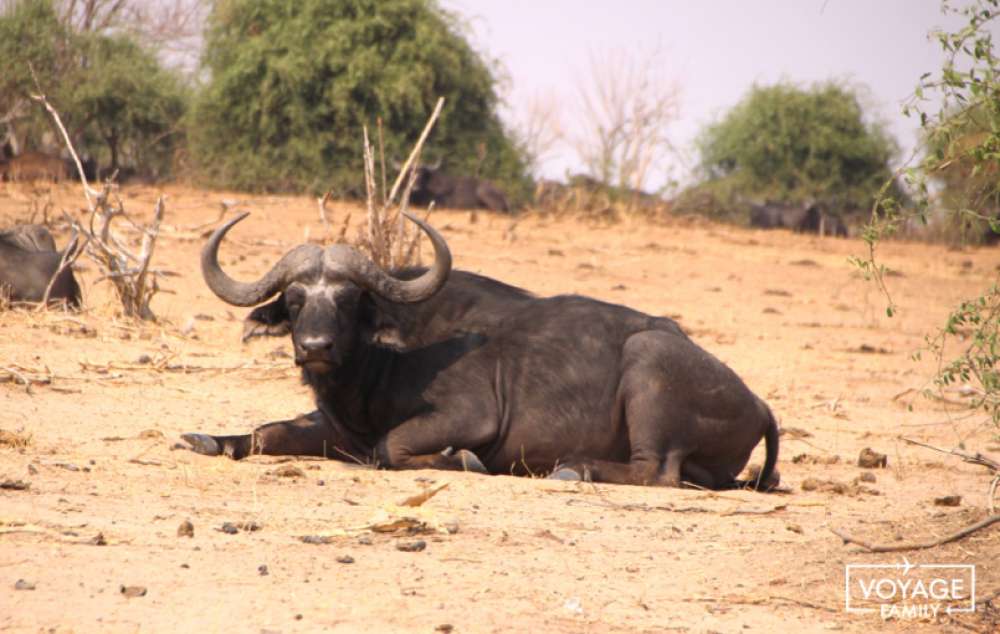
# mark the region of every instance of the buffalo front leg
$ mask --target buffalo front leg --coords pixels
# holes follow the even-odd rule
[[[433,415],[412,419],[389,431],[377,445],[377,455],[383,466],[394,469],[433,469],[467,471],[488,474],[489,470],[470,448],[481,447],[491,442],[497,435],[496,425],[488,421],[473,423],[464,423],[464,417],[453,419]]]
[[[340,439],[334,428],[318,410],[291,420],[268,423],[259,427],[251,434],[220,436],[197,433],[188,433],[181,436],[191,450],[204,455],[224,455],[237,460],[253,454],[272,455],[296,455],[321,456],[344,460],[353,458],[341,445]]]

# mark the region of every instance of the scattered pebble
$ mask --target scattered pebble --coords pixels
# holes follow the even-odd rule
[[[829,465],[838,464],[840,461],[840,456],[836,455],[826,456],[816,456],[805,453],[796,455],[792,459],[793,464],[812,464]]]
[[[459,523],[456,521],[449,521],[444,523],[444,527],[449,534],[455,534],[459,532]]]
[[[871,469],[876,468],[887,468],[887,455],[876,452],[870,448],[865,447],[860,453],[858,460],[858,465],[859,467]]]
[[[425,550],[427,543],[423,540],[406,540],[397,542],[396,547],[397,550],[405,552],[419,552]]]
[[[934,499],[934,505],[936,506],[955,507],[960,506],[962,498],[960,495],[946,495],[948,496],[939,497]]]
[[[803,534],[803,529],[800,525],[792,523],[788,523],[786,526],[786,530],[799,534]]]
[[[105,537],[102,532],[100,532],[91,539],[89,543],[93,545],[100,546],[106,546],[107,542]]]
[[[343,564],[353,564],[355,561],[353,557],[349,555],[343,555],[336,558],[336,562]]]
[[[319,545],[334,543],[334,538],[330,536],[314,535],[306,535],[298,537],[303,543]]]
[[[20,590],[31,591],[36,589],[36,585],[34,582],[30,582],[23,579],[18,579],[14,585],[14,590]]]
[[[28,490],[30,486],[30,483],[25,481],[19,480],[6,479],[0,482],[0,489],[7,490],[14,490],[21,491]]]
[[[225,522],[218,530],[221,532],[228,534],[236,534],[241,531],[254,532],[261,529],[261,525],[253,521],[249,521],[245,522],[239,522],[235,523],[231,522]]]
[[[152,357],[147,354],[142,354],[137,358],[136,363],[142,365],[148,364],[152,363]]]
[[[269,570],[267,565],[266,564],[262,564],[258,566],[258,572],[260,576],[268,576],[269,574]]]
[[[300,468],[293,465],[283,465],[270,472],[274,475],[280,477],[305,477],[305,473]]]
[[[178,526],[177,533],[177,537],[183,537],[194,538],[194,528],[193,524],[189,520],[185,520]]]
[[[440,624],[435,627],[435,632],[441,632],[447,634],[453,631],[454,627],[453,625],[448,623],[443,623],[445,624]]]
[[[147,594],[147,588],[143,586],[128,586],[122,585],[120,588],[120,593],[126,597],[131,598],[142,597]]]
[[[565,601],[563,606],[565,610],[575,615],[583,615],[583,610],[581,600],[577,597],[571,597]]]
[[[878,480],[873,473],[869,472],[863,472],[857,477],[857,481],[861,482],[874,483]]]

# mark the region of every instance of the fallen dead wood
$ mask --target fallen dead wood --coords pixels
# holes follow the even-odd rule
[[[971,454],[959,448],[955,448],[947,450],[918,441],[904,437],[899,438],[909,444],[919,446],[942,453],[953,455],[960,458],[965,462],[985,467],[996,472],[1000,472],[1000,463],[980,453]]]
[[[680,599],[684,602],[695,603],[718,603],[742,605],[765,605],[777,601],[789,603],[812,609],[820,610],[833,613],[839,613],[840,609],[831,607],[816,603],[781,595],[770,595],[761,597],[743,596],[736,596],[731,595],[719,597],[697,597]]]
[[[907,542],[896,544],[875,544],[855,537],[841,530],[830,528],[832,532],[843,540],[845,544],[855,544],[872,553],[883,553],[925,549],[932,548],[962,539],[980,530],[1000,521],[1000,514],[993,514],[956,532],[941,538],[924,542]]]

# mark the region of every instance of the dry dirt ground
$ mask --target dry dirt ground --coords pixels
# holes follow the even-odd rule
[[[0,529],[0,629],[5,631],[90,632],[173,631],[639,632],[998,631],[996,607],[985,605],[973,616],[902,621],[845,613],[845,563],[896,564],[900,554],[864,554],[830,532],[837,528],[872,541],[927,540],[947,534],[987,515],[987,470],[900,440],[903,436],[948,449],[958,445],[1000,456],[998,431],[961,407],[917,396],[933,372],[934,360],[910,357],[959,300],[982,290],[997,276],[998,251],[896,243],[880,248],[900,315],[888,320],[883,299],[846,261],[864,252],[862,242],[737,228],[682,220],[601,225],[528,216],[516,223],[505,217],[436,211],[431,220],[449,240],[458,267],[491,275],[541,294],[582,293],[679,320],[695,340],[735,369],[773,407],[784,428],[779,465],[787,494],[659,489],[430,471],[390,472],[333,461],[258,457],[239,462],[171,449],[181,432],[243,433],[266,421],[312,410],[310,396],[296,376],[286,339],[238,342],[244,312],[224,305],[208,291],[198,271],[197,254],[225,199],[252,213],[223,247],[222,262],[235,277],[254,278],[294,244],[325,235],[310,198],[259,197],[167,187],[167,214],[153,264],[173,272],[152,304],[161,321],[153,326],[122,319],[92,263],[81,261],[88,310],[78,314],[16,310],[0,313],[0,427],[0,483]],[[1000,589],[1000,524],[953,544],[904,554],[911,563],[976,564],[978,598]],[[0,228],[23,220],[52,202],[52,212],[81,213],[80,189],[66,185],[46,193],[11,187],[0,191]],[[150,218],[158,190],[128,187],[122,194],[130,213]],[[888,455],[888,466],[857,486],[859,451],[867,446]],[[418,535],[369,530],[406,515],[425,530]],[[393,506],[407,497],[448,484],[416,510]],[[333,215],[362,217],[361,209],[341,204]],[[933,504],[944,495],[961,495],[957,508]],[[841,483],[804,491],[808,479]],[[420,552],[399,550],[413,539],[426,543]],[[184,521],[193,524],[193,537],[177,536]],[[35,381],[29,390],[5,370]]]

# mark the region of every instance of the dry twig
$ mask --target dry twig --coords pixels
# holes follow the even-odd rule
[[[883,553],[925,549],[931,548],[959,540],[970,535],[975,532],[1000,521],[1000,514],[993,514],[980,521],[970,525],[956,532],[941,538],[924,542],[907,542],[896,544],[875,544],[861,540],[841,530],[830,528],[832,532],[843,540],[845,544],[852,543],[860,546],[868,552],[877,553]]]

